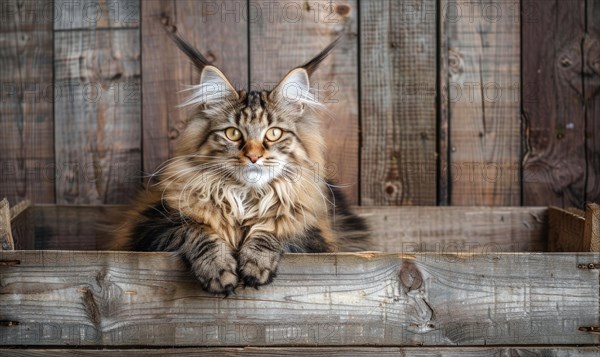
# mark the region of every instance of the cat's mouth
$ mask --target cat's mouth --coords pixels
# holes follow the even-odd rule
[[[259,163],[248,163],[244,165],[240,165],[237,175],[237,179],[242,183],[249,186],[254,187],[260,187],[265,185],[269,183],[282,174],[282,170],[276,165],[270,165]]]

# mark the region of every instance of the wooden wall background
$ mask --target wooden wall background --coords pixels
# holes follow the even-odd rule
[[[77,204],[125,203],[139,186],[143,176],[167,158],[182,127],[182,113],[174,107],[182,100],[178,90],[199,80],[192,67],[167,39],[160,26],[173,24],[239,87],[272,86],[291,68],[304,62],[339,35],[346,35],[312,80],[334,116],[323,123],[331,170],[354,204],[383,206],[388,205],[583,206],[584,202],[600,200],[600,0],[390,0],[282,1],[242,0],[212,1],[184,0],[57,0],[53,1],[9,0],[0,3],[0,196],[7,196],[12,203],[27,198],[40,203]]]

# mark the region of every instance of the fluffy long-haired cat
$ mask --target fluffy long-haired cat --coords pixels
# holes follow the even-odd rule
[[[174,157],[164,163],[128,212],[125,220],[118,230],[117,244],[123,249],[143,251],[166,251],[179,253],[207,292],[229,295],[239,285],[256,287],[270,283],[275,276],[283,252],[321,252],[365,250],[368,246],[367,228],[363,220],[352,213],[338,190],[328,182],[319,169],[324,167],[324,141],[319,128],[318,112],[323,107],[310,92],[309,77],[333,48],[333,43],[304,65],[291,70],[272,91],[236,91],[220,70],[210,64],[199,52],[175,33],[168,34],[201,73],[200,83],[191,88],[191,97],[182,105],[192,108],[185,128],[178,142]]]

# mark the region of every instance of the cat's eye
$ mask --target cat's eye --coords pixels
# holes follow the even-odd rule
[[[267,130],[266,135],[265,135],[267,140],[272,141],[276,141],[280,139],[283,133],[282,129],[278,128],[271,128]]]
[[[225,133],[228,139],[232,141],[237,141],[241,139],[242,135],[240,131],[236,128],[232,127],[230,127],[225,130]]]

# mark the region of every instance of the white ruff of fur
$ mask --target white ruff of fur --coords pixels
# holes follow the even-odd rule
[[[233,247],[238,247],[243,238],[242,233],[245,229],[247,235],[263,232],[271,233],[283,238],[302,233],[306,228],[317,225],[318,218],[327,215],[327,199],[324,193],[326,188],[323,180],[307,170],[301,170],[299,174],[291,178],[280,174],[270,181],[259,185],[242,183],[222,172],[199,174],[197,170],[190,172],[190,166],[174,163],[165,170],[165,177],[173,177],[173,179],[161,182],[163,197],[171,207],[178,209],[186,216],[200,223],[212,226],[215,231],[225,232],[223,238]]]

